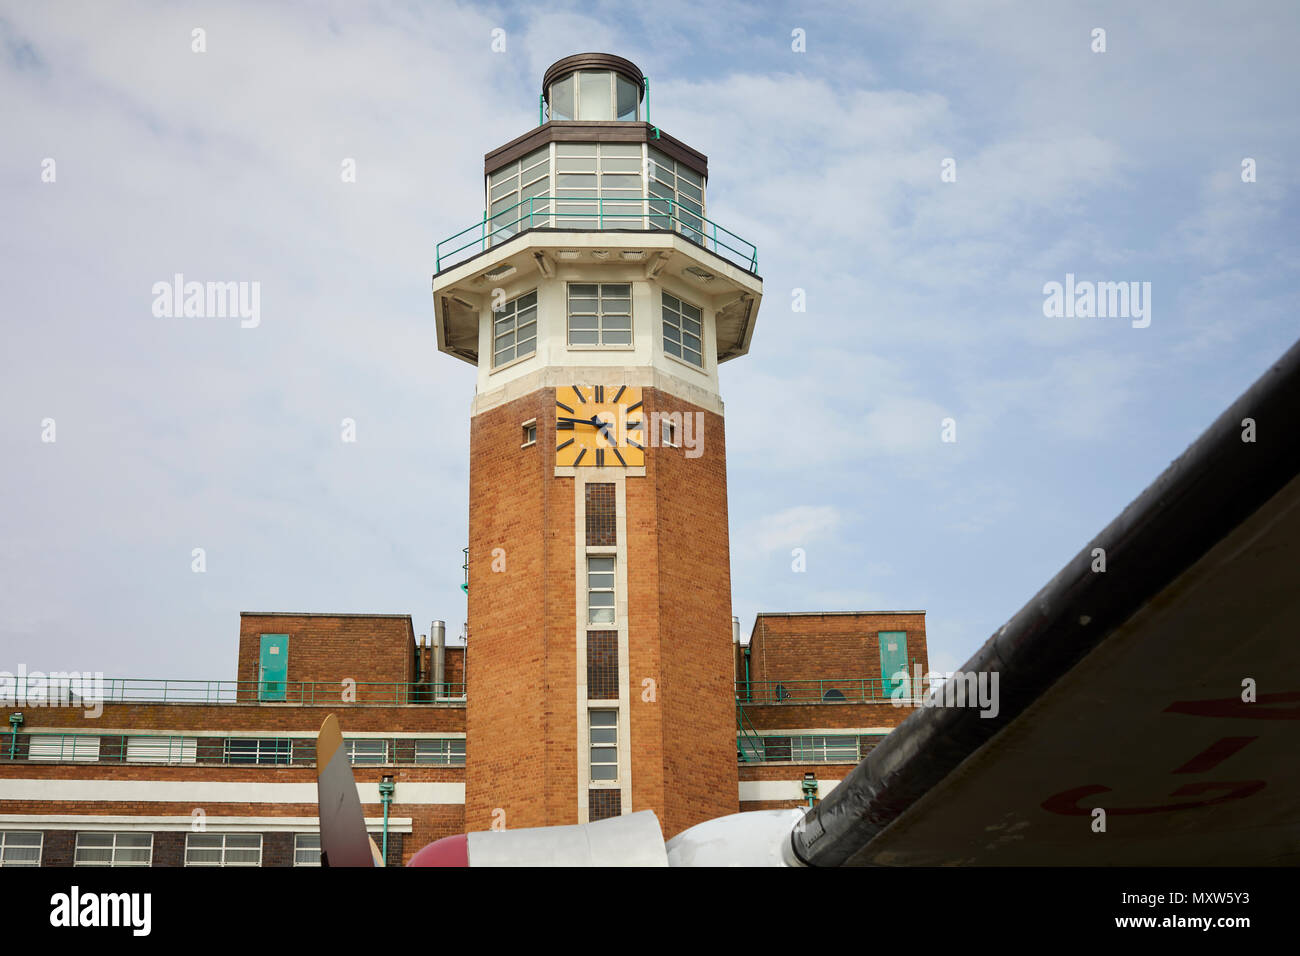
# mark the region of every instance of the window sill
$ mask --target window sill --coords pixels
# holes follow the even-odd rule
[[[525,356],[518,357],[502,365],[493,367],[489,373],[490,376],[497,373],[503,371],[530,360],[536,358],[537,353],[535,351]]]
[[[698,366],[692,363],[664,351],[663,353],[664,357],[677,364],[681,365],[698,373],[708,375],[703,366]]]

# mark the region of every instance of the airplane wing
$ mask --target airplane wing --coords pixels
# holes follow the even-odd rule
[[[1224,865],[1300,863],[1300,533],[1300,348],[1299,342],[976,653],[930,705],[919,707],[812,810],[743,812],[698,824],[664,844],[655,814],[647,811],[593,824],[446,837],[417,852],[411,866],[644,864],[790,866],[887,865]],[[327,719],[319,745],[322,844],[332,865],[367,865],[360,805],[334,717]],[[957,697],[957,688],[974,690],[975,704]]]
[[[1300,864],[1300,496],[1300,349],[1298,342],[961,668],[964,673],[998,675],[997,715],[984,716],[976,706],[920,707],[800,822],[790,839],[794,857],[808,865],[1060,864],[1065,865]]]

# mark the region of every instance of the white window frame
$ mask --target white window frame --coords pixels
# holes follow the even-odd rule
[[[152,833],[109,831],[77,831],[74,847],[74,866],[143,867],[151,867],[154,839]],[[118,860],[119,851],[139,850],[144,848],[137,846],[118,846],[122,838],[135,838],[148,837],[148,859],[144,861]],[[108,849],[110,858],[107,862],[87,861],[80,859],[83,851],[102,851]],[[91,836],[108,836],[112,838],[109,846],[83,846],[83,838]]]
[[[0,868],[7,867],[15,868],[40,867],[43,855],[43,831],[23,830],[0,830]],[[28,860],[6,860],[10,850],[29,850],[36,849],[36,857],[34,861]],[[36,840],[34,847],[28,838],[35,836]],[[17,840],[13,838],[22,838]]]
[[[294,839],[294,848],[293,867],[320,867],[321,840],[319,832],[311,833],[296,833]],[[300,855],[304,853],[309,853],[315,851],[315,862],[304,862]],[[304,839],[315,842],[315,846],[302,846]]]
[[[98,762],[100,758],[101,739],[96,735],[72,734],[45,734],[35,733],[28,736],[28,762]]]
[[[704,327],[704,309],[661,289],[661,328],[662,344],[665,354],[702,371],[705,365]],[[688,334],[698,341],[698,348],[689,347],[685,339]],[[699,329],[698,333],[688,330],[687,322],[697,323]],[[669,336],[670,329],[676,333],[677,341],[673,342]],[[687,314],[687,309],[693,310],[698,317]],[[698,359],[688,356],[688,352],[693,353]]]
[[[492,366],[494,370],[502,368],[535,356],[537,348],[538,288],[518,295],[505,302],[500,310],[493,310],[491,327],[492,345]],[[532,311],[531,318],[521,324],[526,327],[532,325],[531,344],[527,352],[520,351],[520,302],[529,296],[533,299],[532,303],[521,310],[525,312]],[[513,335],[514,339],[509,347],[511,355],[507,358],[501,358],[504,350],[498,346],[498,340],[505,335]],[[503,323],[509,322],[508,329]]]
[[[129,763],[156,763],[169,764],[196,763],[197,738],[174,736],[127,736],[124,760]]]
[[[616,552],[590,552],[586,557],[587,621],[588,625],[598,625],[605,629],[617,629],[617,601],[618,565]],[[607,605],[592,605],[592,594],[611,594],[611,602]],[[592,579],[593,574],[608,575],[611,580],[610,586],[593,586]],[[596,620],[593,616],[594,610],[607,611],[610,616],[608,620]],[[592,564],[597,561],[609,561],[611,565],[609,569],[593,569]]]
[[[620,736],[619,732],[620,710],[606,706],[588,708],[588,769],[589,787],[594,788],[621,789],[620,770]],[[612,749],[615,753],[612,761],[596,761],[595,756],[596,749]],[[594,740],[597,731],[612,731],[613,742]],[[605,714],[612,715],[613,721],[608,724],[594,724],[595,714]],[[597,778],[596,767],[612,767],[614,776]]]
[[[379,766],[386,765],[391,762],[390,743],[387,738],[345,738],[344,743],[345,749],[350,765],[355,766]],[[356,760],[359,745],[367,745],[359,749],[366,750],[375,750],[374,745],[380,745],[382,751],[380,760],[365,759],[361,761]],[[365,754],[366,757],[376,756],[375,753]]]
[[[427,738],[415,740],[413,762],[417,764],[439,766],[465,766],[465,738]]]
[[[522,423],[522,435],[523,441],[520,447],[525,448],[535,445],[537,441],[537,419],[534,418]]]
[[[576,282],[566,283],[566,343],[570,350],[617,350],[629,351],[635,349],[635,328],[633,320],[633,283],[629,282]],[[595,329],[573,329],[573,298],[591,299],[591,295],[575,296],[572,291],[576,287],[595,287],[595,313],[583,312],[578,314],[586,318],[594,315]],[[606,312],[605,301],[610,300],[626,299],[628,312]],[[596,331],[596,343],[573,343],[573,331],[586,332]],[[606,318],[627,319],[627,329],[606,329]],[[605,339],[607,331],[612,334],[627,334],[627,343],[606,343]],[[626,295],[605,291],[613,288],[627,288]]]
[[[187,832],[184,855],[184,867],[262,867],[264,844],[262,833],[250,833],[208,832]],[[256,838],[256,862],[236,861],[227,861],[227,854],[231,851],[242,852],[252,850],[252,846],[229,846],[230,838],[248,839]],[[191,850],[211,851],[216,849],[220,855],[218,861],[196,861],[191,859]],[[196,840],[205,841],[220,837],[220,846],[192,846],[192,842]]]

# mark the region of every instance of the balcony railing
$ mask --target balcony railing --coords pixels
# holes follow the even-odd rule
[[[485,210],[481,221],[439,242],[436,247],[436,271],[533,228],[655,231],[672,231],[753,273],[758,265],[756,246],[673,199],[657,197],[621,197],[587,198],[536,196],[524,199],[490,217]]]
[[[912,701],[915,697],[905,683],[882,678],[846,678],[840,679],[735,682],[736,700],[746,703],[761,704],[821,702],[825,703],[878,702],[886,703],[897,699]]]
[[[464,703],[465,684],[444,682],[438,686],[436,696],[432,684],[405,682],[300,681],[223,681],[105,678],[99,683],[87,675],[72,682],[70,693],[68,682],[61,684],[53,678],[18,677],[4,686],[4,703],[12,699],[16,706],[61,706],[84,707],[99,701],[106,703],[180,703],[203,704],[266,703],[326,706],[385,706],[428,703]]]

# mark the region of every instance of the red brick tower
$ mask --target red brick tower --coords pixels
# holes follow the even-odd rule
[[[477,366],[478,380],[471,416],[466,827],[471,830],[575,823],[648,808],[658,812],[668,837],[697,822],[738,810],[724,423],[716,367],[747,352],[762,293],[754,247],[705,217],[706,156],[648,124],[647,82],[634,63],[607,54],[579,54],[550,66],[541,86],[547,122],[486,155],[484,220],[439,245],[433,287],[440,350]]]

